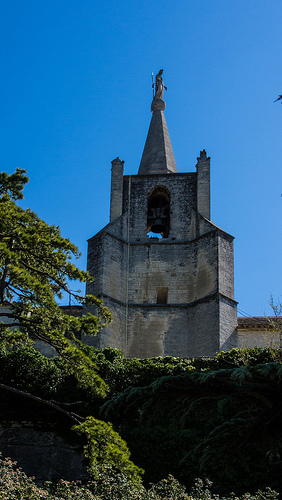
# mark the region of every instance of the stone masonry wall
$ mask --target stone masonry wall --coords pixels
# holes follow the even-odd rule
[[[71,481],[79,480],[88,475],[82,447],[68,441],[57,432],[48,428],[48,426],[39,423],[27,422],[6,422],[0,424],[0,448],[3,457],[10,457],[13,461],[17,461],[17,466],[22,467],[25,473],[29,476],[34,476],[37,483],[45,481],[57,481],[60,479]]]
[[[157,298],[157,287],[168,287],[168,303],[173,304],[189,303],[213,293],[218,289],[217,251],[217,239],[214,232],[205,236],[189,243],[179,243],[163,240],[149,240],[146,245],[140,244],[131,245],[130,250],[129,302],[156,304]]]
[[[205,301],[199,301],[190,306],[185,305],[181,306],[162,305],[156,306],[138,307],[129,307],[129,324],[128,347],[127,354],[130,358],[134,357],[171,356],[179,356],[184,358],[194,356],[211,356],[220,349],[218,336],[214,333],[218,331],[219,326],[218,321],[218,305],[216,301],[212,299]]]
[[[125,176],[123,180],[123,204],[122,215],[110,223],[99,233],[89,240],[88,271],[96,277],[94,284],[88,286],[87,291],[103,298],[113,314],[113,323],[103,330],[95,342],[100,347],[107,345],[121,348],[128,356],[146,357],[162,355],[189,356],[212,355],[228,343],[228,338],[236,327],[236,304],[233,300],[233,238],[222,231],[207,219],[197,212],[197,173],[176,174]],[[147,231],[148,197],[155,187],[164,187],[170,193],[170,224],[167,238],[148,238]],[[159,303],[159,293],[164,294],[165,299],[164,303]],[[228,300],[220,306],[221,295]]]
[[[228,297],[234,300],[234,271],[233,248],[233,238],[220,230],[218,238],[219,266],[219,283],[220,285],[219,292]]]
[[[224,296],[220,296],[219,305],[219,325],[220,327],[219,332],[220,332],[219,339],[219,350],[227,351],[238,346],[237,337],[237,304],[235,301],[228,299]]]
[[[146,238],[147,228],[147,214],[148,196],[152,189],[158,186],[162,186],[168,189],[171,198],[170,203],[170,230],[169,237],[180,237],[183,239],[187,239],[190,229],[190,225],[187,218],[190,218],[191,210],[196,210],[196,174],[176,174],[160,175],[138,176],[124,176],[124,193],[123,212],[129,212],[129,233],[130,241],[134,241],[138,238]],[[129,201],[129,191],[130,193],[130,204]]]

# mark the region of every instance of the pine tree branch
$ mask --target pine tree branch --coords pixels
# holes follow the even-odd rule
[[[69,418],[75,422],[77,424],[81,424],[81,422],[85,421],[85,418],[83,417],[67,411],[63,409],[59,406],[51,401],[47,400],[45,400],[37,396],[35,396],[29,393],[12,387],[5,384],[0,383],[0,388],[17,394],[28,398],[36,401],[42,404],[49,406],[54,409],[64,414]]]

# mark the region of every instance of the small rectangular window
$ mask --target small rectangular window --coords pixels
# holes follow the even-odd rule
[[[167,304],[168,294],[168,287],[157,287],[157,304]]]

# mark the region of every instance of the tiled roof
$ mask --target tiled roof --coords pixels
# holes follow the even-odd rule
[[[264,316],[255,316],[251,317],[238,317],[238,329],[267,329],[269,326],[269,320],[274,321],[275,321],[276,317],[272,316],[268,317]],[[281,319],[279,318],[282,322],[282,317]]]

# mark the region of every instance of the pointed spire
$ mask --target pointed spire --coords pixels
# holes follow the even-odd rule
[[[153,113],[144,149],[139,168],[138,175],[158,174],[177,173],[177,170],[172,147],[166,122],[164,114],[164,110],[166,105],[162,98],[164,86],[162,79],[162,69],[156,77],[155,92],[155,96],[152,102],[151,109]]]

